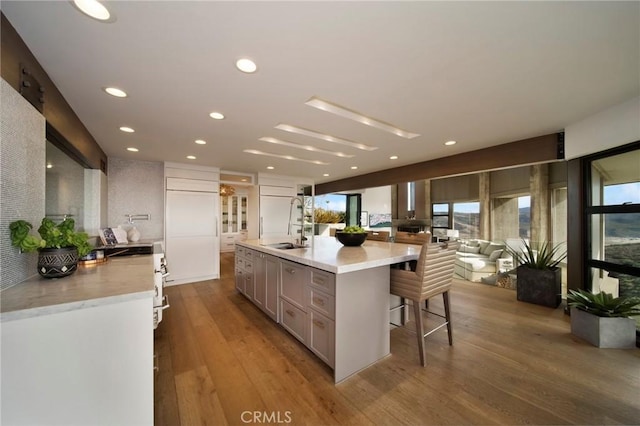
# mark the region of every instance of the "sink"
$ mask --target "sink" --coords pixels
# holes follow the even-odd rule
[[[292,249],[305,248],[306,246],[301,245],[292,243],[290,242],[281,242],[283,243],[278,243],[266,244],[265,246],[282,250],[288,250]]]

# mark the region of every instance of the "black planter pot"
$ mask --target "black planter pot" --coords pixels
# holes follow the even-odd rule
[[[517,300],[540,305],[556,308],[559,306],[562,300],[561,295],[561,271],[559,267],[551,270],[545,270],[535,269],[524,266],[517,267]]]
[[[72,274],[77,270],[78,254],[76,247],[64,247],[62,248],[44,248],[39,250],[38,267],[38,271],[41,276],[47,278],[58,278],[67,276]]]

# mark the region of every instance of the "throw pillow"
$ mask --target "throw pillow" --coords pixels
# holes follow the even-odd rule
[[[492,252],[489,257],[489,261],[495,262],[501,255],[503,251],[502,249],[497,249]]]
[[[504,245],[492,243],[491,243],[483,250],[481,250],[482,253],[488,256],[496,250],[500,249],[500,250],[504,249]]]

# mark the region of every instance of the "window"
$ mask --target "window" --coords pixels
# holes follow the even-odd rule
[[[459,238],[464,239],[469,239],[478,238],[480,233],[480,202],[467,202],[465,203],[453,203],[453,224],[452,229],[459,230]]]
[[[446,238],[446,230],[450,229],[451,219],[449,214],[450,210],[449,207],[449,203],[439,203],[432,205],[432,235],[435,237]]]
[[[614,151],[596,156],[587,162],[586,174],[588,181],[586,187],[588,189],[586,215],[588,247],[586,264],[589,268],[591,280],[591,290],[595,292],[603,290],[621,296],[640,295],[640,141]]]

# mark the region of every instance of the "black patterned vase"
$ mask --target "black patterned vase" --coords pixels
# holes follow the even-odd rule
[[[47,278],[58,278],[67,276],[72,274],[77,270],[78,256],[77,249],[74,247],[65,247],[61,248],[44,248],[39,250],[38,267],[38,271],[41,276]]]

